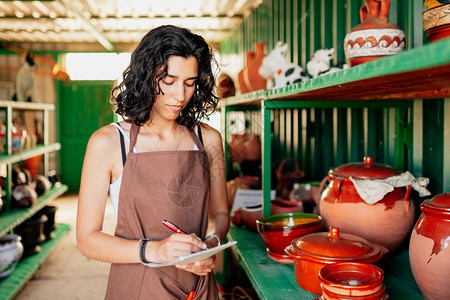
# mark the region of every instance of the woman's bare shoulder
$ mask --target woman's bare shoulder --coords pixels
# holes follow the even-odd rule
[[[202,137],[203,137],[205,148],[208,148],[208,146],[215,145],[215,147],[222,147],[222,137],[220,132],[216,129],[207,124],[203,123],[199,123],[199,126],[201,126]]]
[[[119,137],[119,133],[118,128],[111,124],[100,128],[91,135],[88,145],[88,149],[93,148],[97,151],[108,151],[103,153],[108,153],[118,145],[120,141],[118,137]],[[128,126],[121,124],[126,133],[129,129]]]

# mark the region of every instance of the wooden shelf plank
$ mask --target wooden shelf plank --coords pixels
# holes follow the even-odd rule
[[[9,164],[21,161],[35,156],[44,154],[46,153],[60,150],[61,146],[60,143],[52,143],[54,144],[44,145],[39,145],[30,149],[20,151],[20,152],[7,155],[6,154],[0,155],[0,164]]]
[[[221,100],[219,106],[253,104],[265,99],[276,100],[378,100],[387,99],[391,100],[425,98],[444,98],[450,96],[450,48],[450,38],[438,42],[430,43],[424,46],[405,51],[397,54],[362,64],[334,73],[329,74],[300,83],[277,89],[267,89]]]
[[[13,299],[25,285],[39,269],[45,260],[51,253],[62,239],[70,230],[70,225],[60,223],[54,231],[55,237],[50,240],[40,244],[41,250],[40,252],[21,259],[21,260],[10,276],[0,281],[0,300]]]
[[[28,208],[18,209],[17,208],[10,211],[0,213],[0,236],[7,234],[17,226],[26,220],[33,215],[42,208],[48,203],[62,195],[68,189],[67,185],[62,185],[58,187],[53,187],[49,192],[39,197],[36,202],[32,206]]]
[[[251,232],[244,228],[240,228],[231,226],[227,238],[231,241],[238,241],[238,244],[232,248],[241,266],[244,270],[257,293],[261,299],[315,299],[319,296],[308,292],[299,287],[295,280],[295,272],[293,264],[280,264],[268,258],[266,250],[266,246],[258,233]],[[383,262],[382,266],[385,271],[385,278],[384,283],[387,293],[394,299],[401,299],[422,300],[423,297],[414,280],[409,264],[409,256],[407,250],[402,250],[397,254]]]

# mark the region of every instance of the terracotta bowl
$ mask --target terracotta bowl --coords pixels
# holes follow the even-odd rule
[[[300,213],[304,211],[303,204],[303,202],[300,202],[283,199],[277,198],[271,201],[271,214],[273,215],[291,213]]]
[[[319,279],[321,282],[322,294],[324,290],[342,296],[368,296],[376,294],[382,290],[384,291],[383,278],[384,280],[383,270],[376,266],[364,263],[348,262],[342,262],[324,266],[319,272]]]
[[[286,214],[282,214],[274,215],[257,220],[256,223],[257,229],[266,245],[269,258],[281,263],[293,263],[294,259],[285,253],[285,248],[291,244],[292,240],[307,234],[319,231],[322,228],[321,217],[317,215],[308,213],[288,213]]]
[[[241,213],[242,221],[245,227],[249,230],[255,232],[257,231],[256,222],[256,221],[262,217],[262,207],[260,204],[259,206],[245,207],[241,209]]]

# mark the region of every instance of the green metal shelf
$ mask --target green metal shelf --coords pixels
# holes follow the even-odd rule
[[[240,265],[244,270],[257,293],[261,299],[279,300],[298,299],[315,299],[319,296],[306,291],[299,287],[295,280],[295,272],[293,264],[280,264],[267,257],[266,246],[258,233],[251,232],[244,228],[231,227],[227,237],[229,241],[238,241],[237,245],[232,248],[233,252],[237,257]],[[384,284],[391,299],[423,300],[423,297],[414,279],[410,268],[408,251],[403,249],[391,258],[388,258],[381,264],[384,271]]]
[[[59,143],[52,143],[54,144],[44,145],[39,145],[30,149],[24,150],[20,152],[8,155],[4,154],[5,155],[0,155],[0,164],[9,164],[21,161],[35,156],[40,155],[51,152],[60,150],[61,146]]]
[[[304,82],[276,89],[269,89],[257,91],[225,99],[219,102],[219,107],[238,105],[254,104],[266,99],[271,100],[364,100],[438,98],[450,97],[450,52],[444,49],[450,49],[450,38],[406,51],[352,67],[341,71],[314,78]]]
[[[59,223],[56,230],[52,232],[56,235],[54,238],[41,244],[40,243],[41,250],[40,252],[21,259],[18,265],[9,277],[0,281],[0,300],[13,299],[25,285],[39,269],[45,260],[51,253],[62,239],[71,229],[70,225]]]
[[[30,208],[14,209],[8,211],[0,213],[0,236],[7,234],[17,226],[32,216],[38,211],[42,208],[48,203],[62,195],[68,189],[67,185],[62,185],[58,187],[53,187],[49,192],[39,197],[36,202]]]

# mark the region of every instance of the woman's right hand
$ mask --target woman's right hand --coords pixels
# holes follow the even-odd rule
[[[153,262],[162,263],[166,263],[171,261],[181,256],[186,255],[206,249],[207,245],[198,238],[194,233],[190,234],[183,234],[175,233],[160,241],[151,241],[147,244],[146,251],[146,257],[148,261]]]

